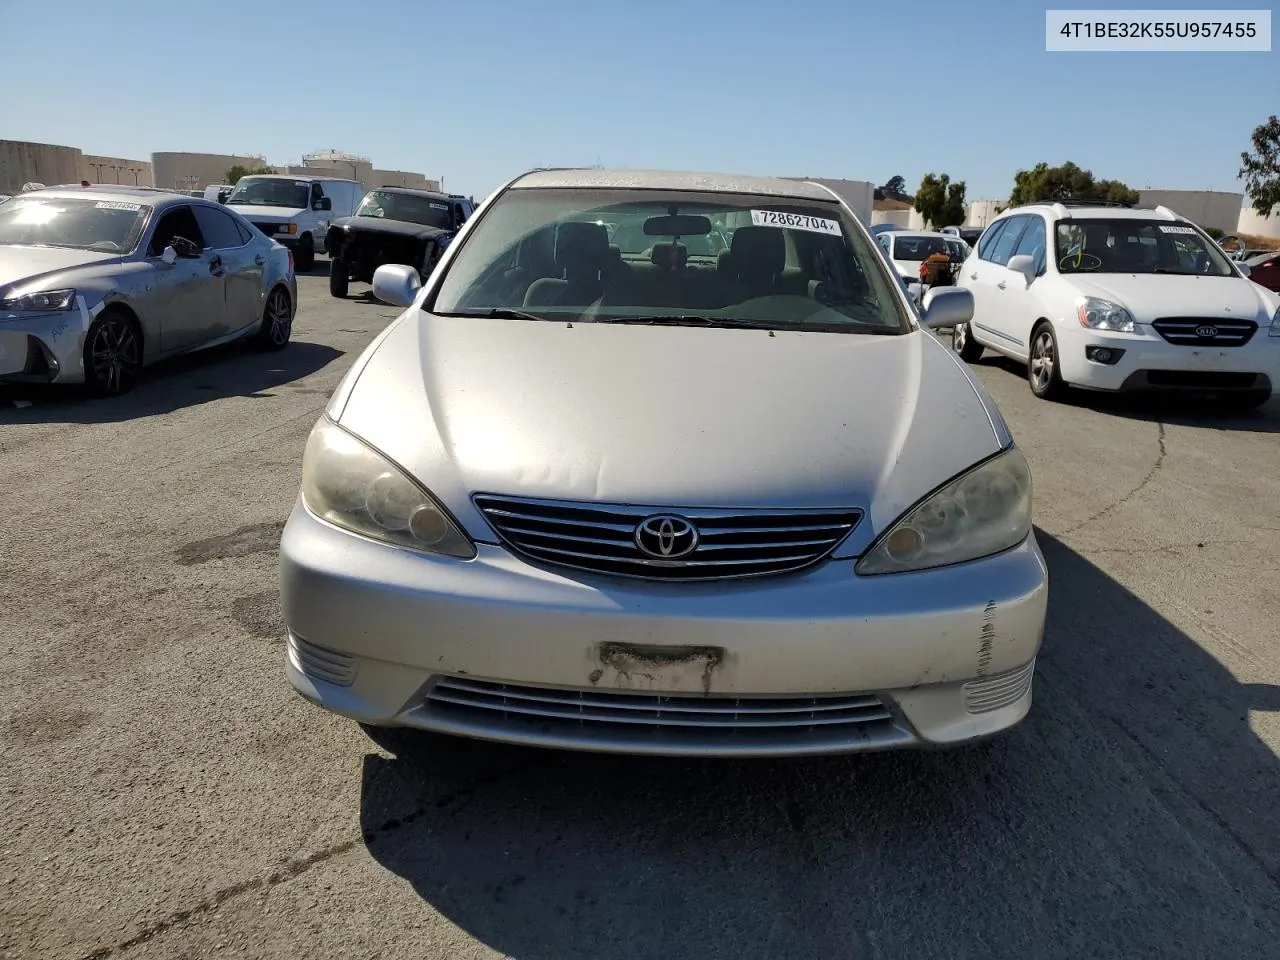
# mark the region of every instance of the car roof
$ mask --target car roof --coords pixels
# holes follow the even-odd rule
[[[15,196],[23,199],[30,198],[58,198],[63,199],[74,198],[100,200],[119,200],[123,197],[132,197],[142,204],[153,205],[178,200],[189,200],[196,199],[183,193],[155,188],[135,187],[126,187],[114,185],[95,185],[86,188],[75,185],[61,185],[26,192]]]
[[[396,186],[377,186],[372,190],[382,193],[402,194],[446,201],[454,199],[465,199],[458,195],[446,194],[441,192],[415,188]]]
[[[1009,208],[1001,214],[1000,218],[1033,212],[1048,213],[1058,219],[1095,219],[1100,218],[1122,220],[1158,220],[1181,221],[1186,219],[1165,207],[1140,208],[1099,204],[1095,205],[1042,202]]]
[[[241,179],[276,179],[292,181],[302,181],[309,182],[316,181],[361,182],[351,178],[347,178],[316,174],[276,174],[247,174]]]
[[[955,240],[960,239],[954,235],[944,234],[937,232],[900,230],[898,231],[892,231],[895,237],[924,238],[937,238],[947,240]]]
[[[798,180],[719,173],[653,170],[618,170],[589,168],[538,169],[525,174],[511,184],[512,189],[558,188],[686,191],[694,192],[752,194],[832,202],[838,200],[833,192],[818,184]]]

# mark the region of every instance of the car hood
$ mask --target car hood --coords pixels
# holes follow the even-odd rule
[[[339,422],[404,466],[443,500],[474,537],[494,539],[468,499],[474,492],[668,507],[861,507],[873,521],[858,528],[869,536],[943,482],[1001,448],[991,412],[967,372],[927,331],[891,337],[814,333],[438,317],[414,311],[404,315],[368,359],[338,416]]]
[[[122,260],[118,254],[76,249],[28,246],[0,245],[0,291],[12,284],[37,280],[46,275],[74,268]]]
[[[353,216],[333,220],[331,227],[342,228],[351,232],[389,234],[400,236],[419,238],[435,238],[449,231],[440,228],[417,223],[394,220],[379,217]]]
[[[1084,276],[1070,275],[1071,281],[1081,294],[1113,301],[1127,308],[1137,322],[1148,323],[1157,318],[1174,316],[1252,319],[1260,323],[1269,323],[1276,306],[1263,288],[1238,275],[1229,277],[1137,274],[1113,274]]]
[[[922,261],[896,260],[892,261],[895,269],[897,270],[900,276],[904,276],[913,281],[917,280],[919,276],[919,272]]]
[[[247,219],[262,220],[269,222],[286,222],[300,214],[306,212],[304,208],[291,208],[267,205],[227,204],[227,209],[236,212]]]

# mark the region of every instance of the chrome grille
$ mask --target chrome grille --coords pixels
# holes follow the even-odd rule
[[[254,226],[268,236],[274,236],[281,224],[279,223],[271,223],[254,221]]]
[[[530,560],[606,574],[659,580],[692,581],[768,575],[794,571],[813,565],[829,555],[862,518],[860,510],[675,509],[522,499],[477,494],[473,501],[505,543]],[[685,556],[670,560],[658,559],[641,551],[636,542],[636,529],[645,519],[662,515],[678,517],[691,523],[697,532],[697,547]]]
[[[1240,346],[1248,342],[1257,330],[1257,325],[1254,321],[1237,319],[1182,317],[1157,318],[1151,325],[1168,342],[1179,345],[1229,347]],[[1202,335],[1203,328],[1212,328],[1216,332],[1210,335]]]
[[[701,746],[778,747],[825,744],[862,745],[907,740],[912,735],[896,725],[884,703],[875,695],[779,696],[715,696],[670,695],[608,690],[571,690],[477,680],[469,677],[440,677],[430,687],[422,708],[428,726],[533,742],[621,744],[695,748]]]

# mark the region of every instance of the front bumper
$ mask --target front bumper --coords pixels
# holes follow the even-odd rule
[[[742,755],[804,754],[961,743],[989,736],[1020,722],[1030,707],[1033,664],[1041,644],[1047,599],[1047,571],[1034,537],[996,557],[928,572],[872,578],[855,577],[851,561],[832,561],[803,574],[727,584],[661,584],[571,576],[528,565],[500,546],[482,544],[471,562],[432,558],[354,536],[315,519],[299,501],[285,527],[280,550],[283,606],[289,637],[286,675],[305,698],[346,717],[377,725],[401,725],[515,743],[630,753]]]
[[[83,381],[83,338],[87,325],[87,316],[78,311],[61,311],[54,313],[7,315],[0,317],[0,380],[7,382],[38,383],[74,383]]]
[[[1168,342],[1148,326],[1140,325],[1141,333],[1127,334],[1087,329],[1072,323],[1057,323],[1055,327],[1059,348],[1061,376],[1070,384],[1088,389],[1111,391],[1169,390],[1237,390],[1270,389],[1280,375],[1280,338],[1270,337],[1265,326],[1257,330],[1248,342],[1240,346],[1217,347],[1176,344]],[[1113,363],[1101,363],[1088,358],[1091,347],[1124,352]]]

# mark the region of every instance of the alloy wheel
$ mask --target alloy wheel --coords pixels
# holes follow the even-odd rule
[[[108,393],[120,393],[135,375],[140,367],[140,344],[131,324],[122,319],[113,317],[107,319],[97,327],[88,352],[94,378]]]
[[[1047,389],[1053,378],[1056,362],[1054,341],[1051,333],[1047,330],[1042,330],[1036,337],[1032,345],[1031,358],[1031,375],[1033,383],[1037,390],[1042,392]]]
[[[266,307],[267,332],[270,343],[274,346],[282,346],[288,341],[291,330],[291,318],[289,304],[286,296],[278,290],[271,294]]]

